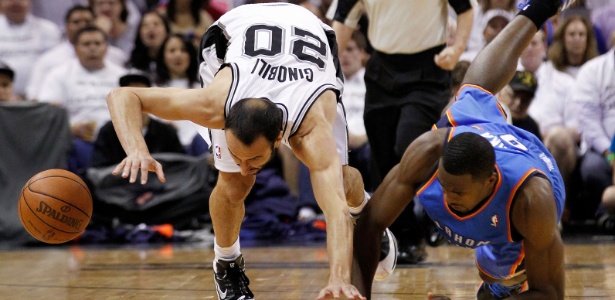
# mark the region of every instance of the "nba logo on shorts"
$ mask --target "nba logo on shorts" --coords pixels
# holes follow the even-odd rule
[[[216,159],[220,160],[222,159],[221,156],[221,151],[220,146],[216,145],[214,150],[215,156]]]

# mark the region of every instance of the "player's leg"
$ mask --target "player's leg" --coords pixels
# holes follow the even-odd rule
[[[240,227],[245,214],[245,208],[244,201],[251,189],[255,181],[255,175],[243,176],[239,173],[239,168],[232,159],[228,150],[223,130],[211,130],[212,146],[216,168],[220,171],[216,185],[212,192],[209,205],[215,238],[214,243],[215,258],[213,263],[214,267],[214,278],[219,299],[253,299],[253,295],[248,286],[250,282],[245,274],[244,261],[240,251],[239,238]]]
[[[465,76],[462,84],[473,84],[478,85],[494,94],[504,87],[511,79],[516,69],[519,57],[530,42],[537,31],[547,19],[556,14],[562,6],[562,2],[573,2],[568,0],[530,0],[528,5],[500,32],[497,37],[482,50],[472,63]]]

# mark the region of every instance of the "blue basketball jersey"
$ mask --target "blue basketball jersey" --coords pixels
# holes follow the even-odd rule
[[[457,102],[449,108],[446,114],[436,127],[445,126],[451,128],[446,142],[456,135],[465,132],[473,132],[487,139],[494,146],[496,158],[496,167],[498,179],[494,192],[480,207],[469,215],[459,216],[450,209],[444,199],[442,188],[437,178],[437,171],[417,190],[417,197],[428,215],[432,218],[443,235],[456,245],[472,248],[487,245],[510,243],[515,241],[511,227],[510,212],[516,193],[530,177],[538,175],[548,179],[551,183],[557,206],[558,220],[561,216],[565,197],[563,180],[553,158],[539,139],[532,134],[507,123],[505,114],[492,94],[476,86],[466,85],[459,92]]]

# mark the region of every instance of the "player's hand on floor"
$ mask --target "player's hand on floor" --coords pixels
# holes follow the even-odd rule
[[[338,283],[331,283],[320,291],[319,295],[317,300],[330,299],[346,299],[365,300],[366,298],[361,295],[357,289],[357,288],[350,284]],[[346,298],[340,298],[344,296]]]
[[[164,183],[166,180],[162,169],[162,165],[158,162],[148,153],[137,152],[137,153],[129,155],[113,170],[112,174],[115,175],[121,174],[122,178],[129,178],[129,182],[132,183],[136,182],[137,177],[141,172],[141,184],[146,184],[148,177],[148,172],[155,172],[159,180]]]
[[[431,300],[451,300],[450,298],[444,295],[434,294],[430,292],[428,294],[428,299]]]

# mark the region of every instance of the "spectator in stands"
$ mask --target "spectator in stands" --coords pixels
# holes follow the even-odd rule
[[[21,96],[25,96],[27,83],[31,75],[32,69],[36,60],[41,54],[59,43],[61,39],[61,31],[55,24],[50,21],[30,15],[31,0],[0,0],[0,8],[3,12],[0,16],[0,59],[10,66],[15,71],[14,84],[14,92]]]
[[[503,9],[491,9],[486,11],[481,19],[482,24],[481,28],[483,28],[482,33],[483,41],[484,41],[483,45],[489,44],[504,28],[513,18],[515,14]],[[467,50],[461,55],[460,60],[466,60],[471,62],[482,48],[479,48],[474,50]]]
[[[330,6],[327,17],[333,20],[332,26],[335,31],[339,49],[345,49],[347,43],[359,22],[361,16],[360,12],[364,10],[369,20],[368,39],[374,49],[366,65],[365,79],[366,89],[364,121],[373,159],[372,174],[373,184],[378,185],[384,177],[400,160],[404,151],[413,140],[430,129],[439,119],[442,111],[448,103],[450,95],[450,72],[454,67],[465,48],[472,27],[473,13],[471,1],[467,0],[443,1],[369,1],[338,0]],[[413,205],[409,205],[391,228],[399,240],[398,263],[418,263],[426,258],[424,235],[414,213]],[[450,3],[457,15],[457,26],[454,45],[447,46],[448,12],[447,8]]]
[[[613,173],[612,164],[614,156],[610,149],[612,138],[615,134],[615,94],[613,90],[613,82],[615,82],[615,47],[608,52],[589,61],[580,68],[575,85],[572,91],[572,95],[575,106],[578,110],[579,118],[579,128],[582,134],[583,142],[587,149],[581,161],[580,169],[585,195],[583,206],[591,213],[596,213],[603,191],[609,186],[613,184]]]
[[[168,18],[171,26],[171,32],[182,34],[192,42],[195,48],[199,48],[201,38],[208,28],[214,21],[211,15],[206,10],[202,9],[202,0],[169,0],[166,6],[161,7],[160,11]]]
[[[573,14],[568,16],[559,24],[555,33],[553,43],[549,46],[548,55],[549,60],[558,71],[567,73],[574,77],[580,68],[584,63],[598,55],[597,44],[593,28],[589,21],[582,16]]]
[[[192,88],[200,88],[200,83],[197,77],[198,73],[198,63],[197,52],[192,43],[192,40],[186,39],[182,34],[170,34],[163,42],[156,60],[157,70],[156,85],[162,87],[172,87],[185,89]],[[182,144],[187,149],[189,149],[195,138],[199,137],[195,125],[190,121],[184,120],[169,121],[176,127]]]
[[[39,101],[56,103],[68,109],[72,135],[74,136],[75,152],[71,155],[69,169],[78,174],[82,175],[88,165],[93,147],[92,143],[95,139],[99,128],[111,119],[106,103],[106,97],[109,92],[118,86],[118,79],[127,72],[120,66],[105,62],[104,58],[108,47],[105,33],[97,27],[87,26],[78,31],[75,36],[74,48],[77,58],[55,68],[51,71],[41,87]]]
[[[520,57],[517,69],[521,71],[528,71],[532,73],[536,76],[539,69],[545,62],[547,49],[546,34],[544,30],[540,29],[536,33],[528,46],[523,52]]]
[[[0,61],[0,103],[17,102],[23,100],[13,92],[13,88],[14,72],[5,62]]]
[[[109,40],[109,44],[117,47],[123,50],[129,56],[134,47],[134,43],[137,32],[137,26],[135,23],[129,22],[129,17],[134,20],[134,17],[130,15],[126,2],[127,0],[87,0],[94,13],[95,19],[94,23],[106,33]],[[140,19],[139,15],[136,20]]]
[[[131,53],[130,60],[128,64],[131,68],[135,68],[152,74],[156,74],[156,59],[160,51],[163,42],[170,32],[170,25],[164,16],[155,11],[150,11],[144,15],[138,27],[138,33],[134,42],[134,48]]]
[[[149,115],[144,113],[143,118],[144,138],[151,153],[157,153],[161,152],[168,153],[184,153],[184,149],[180,142],[176,131],[174,127],[150,117]],[[101,167],[114,165],[119,163],[124,159],[125,154],[111,121],[108,121],[101,129],[95,141],[90,167]],[[152,79],[145,73],[138,70],[134,70],[119,78],[119,86],[141,87],[146,88],[152,86]]]
[[[493,9],[506,11],[514,15],[518,12],[517,8],[515,5],[516,0],[485,0],[481,1],[478,1],[478,5],[474,11],[474,20],[471,32],[467,43],[466,52],[478,52],[487,44],[484,38],[485,18],[486,12]]]
[[[42,84],[51,69],[69,60],[76,58],[73,43],[75,34],[79,29],[92,24],[94,17],[90,8],[82,5],[75,5],[68,10],[65,17],[65,39],[59,44],[46,52],[37,59],[32,71],[32,75],[27,85],[26,94],[27,99],[32,100],[36,100]],[[127,58],[126,54],[121,49],[109,45],[105,59],[118,65],[122,65],[126,62]]]
[[[541,135],[538,124],[532,117],[528,115],[528,108],[534,97],[538,85],[536,77],[531,72],[525,71],[516,71],[513,77],[507,86],[504,87],[496,96],[498,101],[508,107],[511,114],[513,125],[530,132],[534,134],[537,138],[541,139]]]
[[[567,189],[567,201],[562,220],[565,224],[571,219],[584,219],[587,214],[591,216],[593,212],[584,212],[585,205],[578,199],[579,185],[575,185],[574,178],[578,176],[578,163],[583,151],[580,147],[581,139],[578,122],[578,111],[571,99],[572,89],[576,85],[574,77],[581,65],[597,54],[596,44],[593,32],[587,21],[578,15],[570,15],[561,22],[554,35],[552,43],[548,50],[548,61],[540,65],[535,72],[538,82],[538,86],[534,100],[530,106],[529,111],[530,116],[538,122],[545,145],[553,155],[559,167]],[[539,31],[532,41],[540,44],[536,49],[534,60],[542,56],[541,51],[546,48],[546,37]]]

